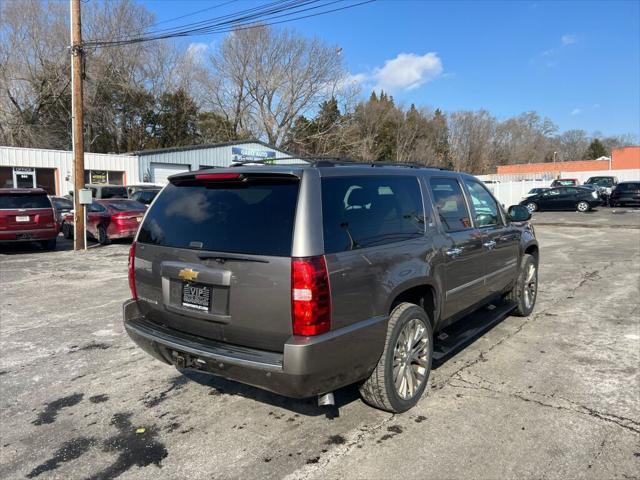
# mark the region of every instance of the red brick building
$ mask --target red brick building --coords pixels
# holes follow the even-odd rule
[[[579,172],[583,171],[612,170],[640,169],[640,146],[631,146],[612,150],[612,154],[611,161],[607,160],[587,160],[569,161],[550,163],[536,163],[509,165],[497,166],[497,174],[518,174],[531,173],[554,172],[567,172],[572,171]]]

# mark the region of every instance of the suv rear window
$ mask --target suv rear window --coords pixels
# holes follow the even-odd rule
[[[188,185],[180,186],[169,184],[157,198],[140,229],[138,242],[171,247],[199,249],[222,252],[278,256],[290,256],[298,191],[298,181],[272,183],[253,183],[241,186],[209,185]]]
[[[425,220],[421,193],[417,178],[396,176],[371,176],[369,177],[346,177],[326,178],[322,180],[322,200],[324,243],[325,253],[332,253],[401,241],[422,236],[425,230]]]
[[[46,194],[9,194],[5,195],[0,195],[0,209],[19,209],[36,208],[40,209],[45,208],[52,208],[49,198]]]

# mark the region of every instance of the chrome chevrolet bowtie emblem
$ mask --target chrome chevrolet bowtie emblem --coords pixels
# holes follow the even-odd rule
[[[196,280],[199,274],[199,272],[195,271],[190,268],[186,268],[179,271],[178,277],[183,280],[188,281],[192,281]]]

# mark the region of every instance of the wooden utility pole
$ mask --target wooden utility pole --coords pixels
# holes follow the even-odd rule
[[[73,166],[74,200],[74,250],[85,250],[85,215],[84,206],[80,204],[79,191],[84,188],[84,154],[83,131],[83,94],[82,61],[83,56],[81,30],[81,15],[80,0],[70,0],[71,12],[71,67],[72,89],[72,118]]]

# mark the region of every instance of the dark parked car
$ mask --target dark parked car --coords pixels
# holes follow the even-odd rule
[[[132,194],[130,197],[131,200],[137,201],[145,205],[149,205],[154,199],[162,188],[158,188],[156,189],[141,189],[134,192]]]
[[[434,349],[434,334],[488,303],[504,297],[517,315],[528,316],[534,308],[537,290],[538,247],[526,208],[514,205],[507,214],[483,184],[470,175],[436,169],[317,161],[302,165],[243,166],[174,175],[150,208],[129,253],[129,281],[132,298],[124,304],[124,324],[129,334],[140,347],[159,360],[183,368],[200,370],[296,398],[317,396],[320,404],[332,404],[334,389],[359,382],[361,395],[370,406],[401,413],[415,405],[426,388]]]
[[[581,212],[586,212],[597,206],[603,204],[597,192],[591,188],[579,187],[559,187],[557,188],[552,188],[524,199],[520,204],[525,206],[531,212],[543,210],[564,210],[566,211],[577,210]]]
[[[614,207],[629,205],[640,205],[640,181],[627,181],[618,183],[612,191],[610,198],[610,205]]]
[[[0,243],[35,241],[39,242],[44,249],[55,250],[57,237],[59,232],[54,210],[50,200],[45,191],[39,188],[26,189],[18,188],[1,188],[0,193]]]
[[[146,206],[134,200],[124,199],[110,199],[108,200],[97,200],[87,206],[87,219],[86,226],[88,235],[92,237],[102,244],[108,244],[113,239],[134,238],[146,210]],[[73,216],[70,212],[64,216],[63,234],[67,238],[73,238],[74,233],[73,228],[74,223]]]

